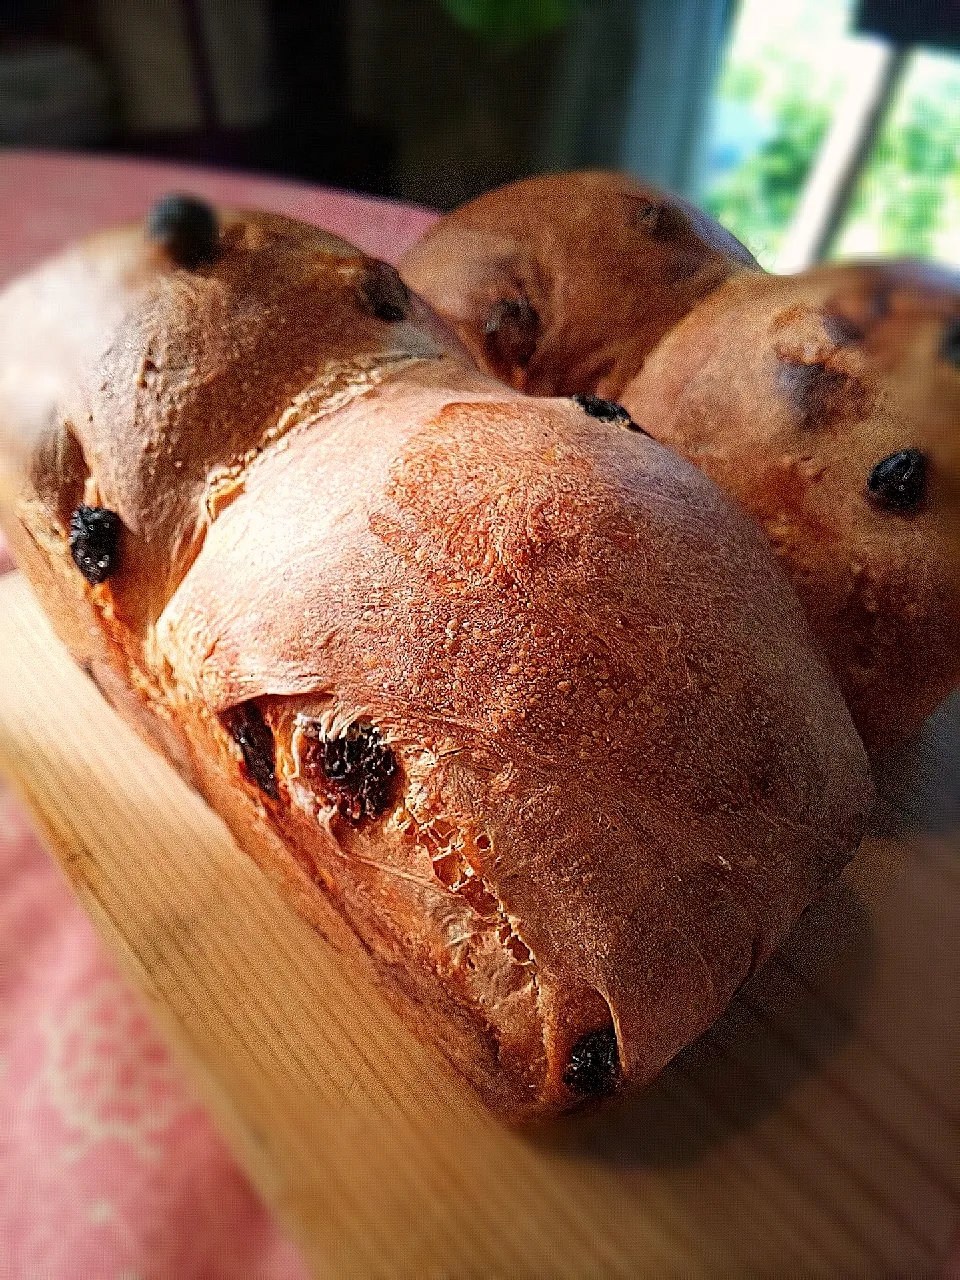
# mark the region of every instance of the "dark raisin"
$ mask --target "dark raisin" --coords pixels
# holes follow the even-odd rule
[[[872,500],[881,507],[898,512],[913,512],[920,506],[926,494],[927,462],[925,454],[918,449],[912,448],[888,456],[874,466],[868,479],[868,492]]]
[[[632,418],[627,410],[620,403],[589,394],[576,394],[571,398],[583,411],[593,418],[607,422],[614,422],[628,429],[647,434]]]
[[[273,732],[266,722],[260,709],[254,702],[246,702],[232,709],[227,715],[226,720],[228,731],[240,748],[247,771],[258,786],[273,799],[279,799],[279,791],[276,776],[275,747]]]
[[[79,505],[72,514],[70,524],[70,551],[75,564],[89,583],[96,585],[104,582],[117,572],[119,556],[119,541],[121,522],[116,513],[104,508]]]
[[[484,336],[488,357],[497,369],[508,370],[526,367],[535,352],[540,335],[540,322],[538,314],[525,297],[498,300],[494,303],[487,315],[484,326]]]
[[[406,316],[410,298],[409,290],[394,267],[386,263],[377,261],[370,264],[363,276],[360,288],[363,303],[377,318],[386,323],[397,323],[403,320]]]
[[[584,1097],[603,1097],[614,1093],[621,1079],[621,1071],[616,1034],[613,1027],[609,1026],[582,1036],[573,1046],[563,1079],[565,1084],[575,1093]]]
[[[397,770],[396,760],[392,749],[384,743],[378,730],[373,726],[353,726],[343,735],[333,738],[323,736],[318,726],[310,725],[305,729],[300,766],[322,782],[328,799],[342,816],[355,823],[366,817],[378,817],[388,808],[392,798]]]
[[[170,194],[159,200],[147,217],[147,236],[165,250],[173,262],[180,266],[190,269],[212,262],[216,253],[218,230],[216,215],[208,204],[195,198],[178,194]]]
[[[941,355],[943,359],[951,364],[956,368],[960,370],[960,319],[959,317],[946,326],[941,345]]]

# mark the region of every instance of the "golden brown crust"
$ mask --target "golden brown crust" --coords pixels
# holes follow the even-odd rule
[[[588,391],[616,399],[661,337],[698,301],[731,275],[758,267],[751,255],[731,234],[694,206],[661,190],[616,173],[582,172],[531,178],[485,194],[442,219],[403,257],[400,274],[455,328],[479,364],[518,389],[531,394],[554,395]]]
[[[829,265],[790,278],[739,276],[704,302],[664,340],[623,398],[626,405],[660,439],[693,460],[761,521],[796,587],[840,681],[855,721],[870,749],[893,746],[917,730],[943,697],[960,681],[960,369],[948,356],[949,336],[960,322],[960,280],[938,269],[894,263]],[[919,501],[894,510],[871,495],[868,478],[881,461],[914,448],[926,458],[926,489]]]
[[[289,219],[267,214],[254,219],[224,213],[217,264],[190,272],[174,267],[146,242],[139,226],[94,237],[13,290],[0,336],[6,356],[0,406],[51,366],[65,423],[52,424],[57,451],[65,435],[78,441],[91,478],[85,500],[117,511],[131,535],[125,543],[132,593],[117,584],[115,606],[136,630],[155,620],[202,538],[206,514],[199,500],[215,468],[230,466],[263,443],[269,432],[289,429],[280,421],[295,396],[311,386],[316,400],[361,393],[394,360],[436,354],[440,348],[429,311],[411,298],[409,320],[387,327],[362,304],[366,279],[375,265],[355,248],[324,232],[303,226],[293,238]],[[18,324],[18,291],[39,303],[42,336]],[[353,292],[357,305],[344,309],[341,296]],[[34,409],[38,431],[46,425]]]
[[[960,679],[960,331],[960,282],[946,270],[906,263],[830,266],[785,279],[749,270],[752,260],[707,217],[613,174],[573,174],[518,183],[480,198],[439,222],[405,258],[405,277],[455,324],[475,357],[521,390],[591,393],[620,399],[644,428],[701,466],[763,524],[801,597],[839,678],[859,730],[874,751],[894,746],[911,735]],[[912,448],[928,457],[928,495],[919,510],[893,510],[869,498],[867,479],[881,461]],[[525,349],[523,317],[502,310],[514,298],[529,299],[542,322]],[[665,211],[649,226],[624,212],[652,207]],[[512,341],[490,345],[491,316]]]
[[[137,229],[99,240],[17,286],[0,300],[0,334],[21,334],[0,380],[0,460],[26,477],[11,528],[20,558],[67,643],[130,722],[178,763],[305,915],[349,948],[344,918],[404,1012],[504,1114],[517,1118],[556,1111],[578,1100],[567,1072],[575,1044],[613,1021],[625,1077],[644,1082],[709,1023],[855,847],[872,794],[864,752],[780,570],[761,538],[697,470],[646,438],[590,419],[570,401],[530,401],[476,373],[419,302],[369,309],[383,269],[323,233],[264,215],[222,215],[223,245],[213,264],[188,273],[157,258]],[[88,585],[71,561],[67,522],[79,497],[120,512],[119,560],[106,583]],[[70,317],[97,307],[108,320],[51,348],[35,340],[52,321],[49,297]],[[48,396],[23,395],[35,371]]]

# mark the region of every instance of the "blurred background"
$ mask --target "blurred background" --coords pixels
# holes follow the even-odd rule
[[[703,204],[749,245],[767,268],[794,269],[828,256],[907,254],[960,264],[960,0],[528,0],[0,0],[0,145],[160,156],[301,178],[447,209],[493,186],[533,172],[589,166],[617,167],[669,187]]]

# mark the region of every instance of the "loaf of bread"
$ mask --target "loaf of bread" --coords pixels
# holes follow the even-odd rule
[[[400,266],[406,278],[456,326],[465,343],[492,373],[504,373],[488,346],[489,314],[517,288],[514,278],[532,281],[549,317],[562,311],[561,338],[548,328],[529,363],[535,386],[616,397],[649,433],[695,462],[762,524],[797,590],[849,703],[857,727],[872,753],[895,747],[913,734],[960,678],[960,281],[943,270],[904,264],[827,266],[785,278],[750,269],[703,214],[671,237],[642,240],[622,212],[630,183],[614,175],[571,175],[516,184],[481,198],[437,223]],[[698,271],[681,270],[695,228],[702,238]],[[507,227],[511,251],[496,257]]]
[[[451,323],[478,363],[512,386],[529,394],[556,395],[590,392],[616,400],[661,337],[696,303],[732,275],[760,270],[748,250],[714,220],[682,199],[615,173],[583,172],[526,179],[481,196],[439,221],[405,255],[400,268],[405,281]]]
[[[856,848],[873,795],[866,755],[795,597],[762,536],[697,469],[594,402],[528,399],[477,372],[456,341],[390,269],[324,232],[275,216],[220,211],[177,198],[158,207],[147,224],[97,236],[14,285],[0,299],[0,447],[4,522],[18,558],[65,642],[117,710],[200,790],[302,914],[321,925],[331,901],[377,969],[388,997],[504,1117],[527,1120],[649,1078],[712,1021]]]

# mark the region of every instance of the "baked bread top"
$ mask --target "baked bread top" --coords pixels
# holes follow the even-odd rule
[[[16,504],[3,512],[19,557],[64,639],[120,712],[206,794],[246,849],[289,890],[296,907],[327,930],[335,903],[407,1018],[436,1044],[503,1114],[528,1118],[651,1076],[712,1020],[856,847],[873,794],[864,751],[790,588],[761,534],[702,473],[613,414],[591,415],[571,399],[530,400],[478,373],[453,338],[391,271],[333,237],[279,217],[221,212],[200,256],[141,226],[96,238],[20,282],[0,298],[0,459]]]
[[[960,284],[954,272],[912,263],[830,265],[789,277],[767,276],[715,222],[691,207],[613,174],[570,174],[514,184],[470,203],[434,226],[404,260],[401,270],[452,322],[479,362],[517,388],[615,396],[650,433],[697,463],[761,522],[795,585],[839,679],[859,730],[873,752],[883,752],[910,737],[960,679],[960,500],[960,335]],[[511,346],[525,318],[529,343]]]
[[[653,434],[698,464],[762,523],[789,574],[834,667],[861,734],[871,749],[890,748],[911,735],[960,680],[960,277],[943,269],[907,263],[831,264],[791,277],[742,275],[727,282],[664,338],[622,399]]]
[[[480,366],[522,391],[541,396],[589,391],[615,400],[657,342],[693,305],[731,275],[760,268],[745,247],[714,220],[684,200],[620,174],[590,171],[530,178],[487,193],[443,218],[401,259],[401,274],[456,330]]]

